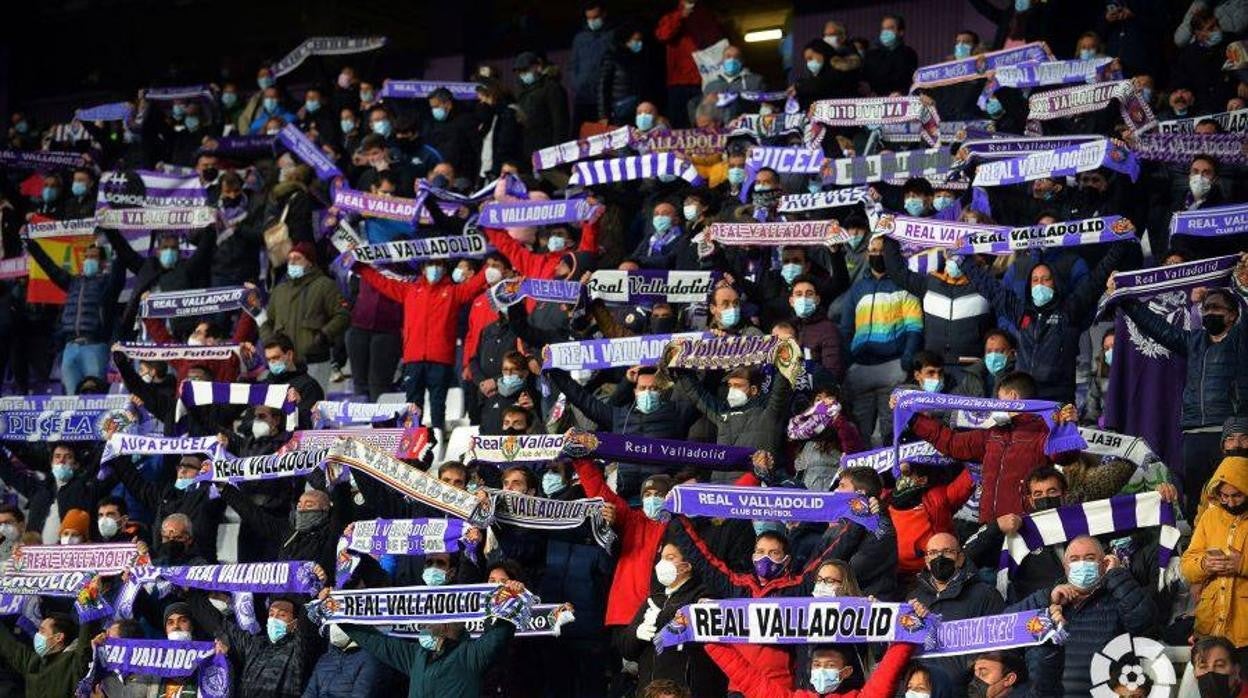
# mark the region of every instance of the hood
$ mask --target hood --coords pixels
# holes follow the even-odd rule
[[[1248,457],[1228,457],[1223,459],[1210,480],[1209,484],[1205,490],[1207,499],[1214,504],[1218,503],[1216,492],[1221,483],[1227,483],[1248,494]]]

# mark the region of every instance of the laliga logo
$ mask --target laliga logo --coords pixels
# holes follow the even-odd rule
[[[1090,670],[1093,687],[1090,695],[1094,698],[1122,696],[1133,698],[1168,698],[1177,681],[1173,666],[1164,653],[1164,646],[1156,640],[1123,634],[1114,638],[1099,652],[1093,654]]]

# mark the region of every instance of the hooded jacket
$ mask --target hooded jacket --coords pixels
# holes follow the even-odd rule
[[[1209,506],[1198,518],[1191,542],[1181,558],[1180,569],[1187,582],[1193,586],[1200,585],[1200,593],[1196,608],[1196,632],[1200,635],[1224,635],[1237,647],[1248,645],[1248,532],[1248,514],[1233,515],[1219,503],[1216,493],[1221,484],[1226,483],[1248,494],[1248,457],[1229,457],[1224,459],[1211,478],[1210,484],[1205,490]],[[1236,551],[1241,554],[1240,567],[1236,574],[1215,576],[1206,571],[1201,563],[1207,552],[1215,549],[1225,552]]]
[[[462,284],[455,284],[445,276],[435,284],[430,284],[424,276],[413,282],[395,280],[383,275],[373,267],[358,263],[353,270],[383,295],[403,305],[403,359],[405,363],[428,362],[453,365],[455,353],[459,310],[486,288],[485,274],[477,274]]]

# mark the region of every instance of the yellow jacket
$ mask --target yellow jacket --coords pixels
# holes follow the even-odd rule
[[[1197,607],[1195,628],[1198,635],[1224,635],[1236,647],[1248,645],[1248,513],[1234,516],[1217,503],[1215,486],[1225,482],[1248,494],[1248,457],[1227,457],[1218,467],[1205,491],[1211,505],[1200,516],[1190,544],[1181,559],[1181,572],[1190,585],[1201,585]],[[1201,559],[1208,550],[1237,551],[1242,555],[1239,569],[1234,576],[1212,576],[1201,567]]]

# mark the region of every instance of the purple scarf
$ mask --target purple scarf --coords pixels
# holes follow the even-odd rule
[[[200,696],[204,698],[229,698],[231,691],[230,667],[226,656],[215,653],[213,642],[204,642],[111,638],[95,649],[93,661],[86,676],[78,685],[77,696],[84,698],[91,695],[92,689],[103,673],[111,672],[125,676],[154,676],[163,679],[194,679]]]
[[[842,492],[817,492],[801,489],[761,487],[747,487],[707,484],[682,484],[672,488],[665,499],[664,510],[673,514],[742,520],[792,521],[811,522],[832,522],[848,519],[874,532],[879,529],[879,516],[870,512],[868,497],[856,493]]]
[[[383,83],[382,89],[379,95],[381,99],[425,99],[437,89],[448,89],[455,100],[470,101],[477,99],[479,83],[469,82],[451,82],[412,80],[401,80],[385,79]]]
[[[466,522],[460,519],[422,519],[377,519],[356,521],[348,526],[338,542],[335,586],[341,588],[350,578],[359,564],[358,554],[366,554],[375,557],[386,555],[425,555],[431,553],[457,553],[470,545],[463,539],[466,532]]]
[[[598,209],[583,198],[572,198],[560,200],[536,200],[512,202],[487,202],[481,206],[478,225],[484,228],[503,228],[523,226],[541,226],[562,223],[579,223],[590,220]]]
[[[313,168],[318,179],[322,181],[327,181],[344,177],[343,173],[326,154],[321,151],[307,136],[294,125],[288,123],[277,134],[277,141],[290,150],[294,157]]]
[[[974,185],[986,187],[1017,184],[1038,179],[1073,175],[1103,167],[1127,174],[1133,182],[1139,177],[1139,167],[1135,155],[1120,141],[1108,139],[1083,143],[1078,145],[1037,152],[1020,158],[990,162],[979,166],[975,172]]]
[[[921,88],[944,86],[988,77],[988,73],[1002,67],[1030,61],[1045,61],[1054,58],[1046,43],[1036,42],[1017,47],[1003,49],[961,59],[920,67],[914,74],[911,92]]]
[[[1201,237],[1213,237],[1248,232],[1248,204],[1231,204],[1222,206],[1177,212],[1173,214],[1170,225],[1170,235],[1185,235]]]
[[[1045,445],[1045,454],[1051,456],[1058,453],[1085,450],[1087,445],[1078,431],[1076,424],[1071,422],[1057,423],[1055,417],[1061,405],[1055,402],[1042,400],[1000,400],[912,390],[899,390],[894,393],[898,400],[893,413],[893,449],[898,451],[900,437],[916,413],[929,410],[964,410],[974,412],[1002,412],[1034,414],[1043,418],[1049,430]]]

